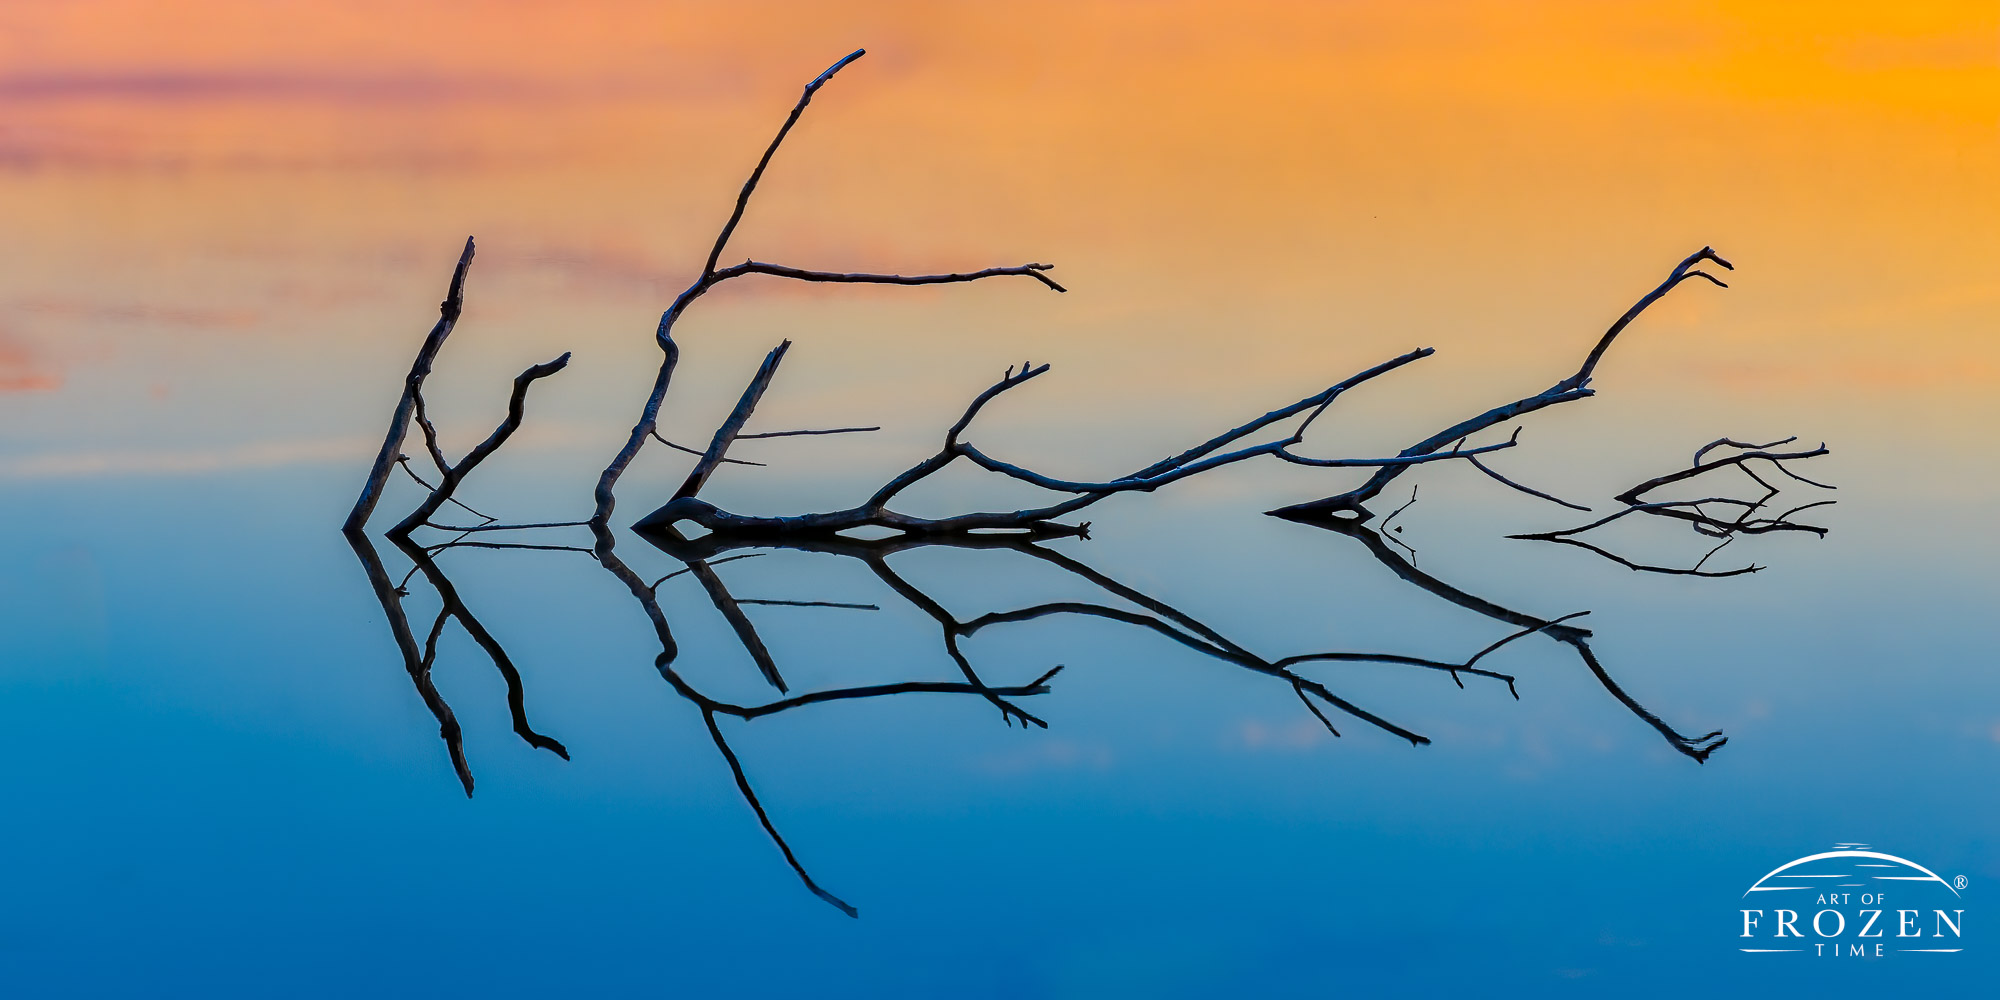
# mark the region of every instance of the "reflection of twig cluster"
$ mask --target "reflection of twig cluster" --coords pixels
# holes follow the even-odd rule
[[[1808,479],[1791,470],[1786,463],[1829,454],[1825,444],[1811,450],[1775,452],[1768,450],[1793,442],[1796,436],[1762,445],[1741,442],[1725,437],[1698,448],[1689,468],[1649,479],[1615,496],[1626,507],[1582,526],[1553,531],[1517,534],[1512,538],[1548,541],[1580,547],[1637,571],[1679,575],[1725,577],[1759,572],[1763,567],[1753,564],[1730,570],[1707,570],[1703,568],[1711,558],[1741,536],[1784,531],[1805,531],[1823,537],[1828,529],[1791,520],[1797,513],[1834,503],[1828,499],[1797,505],[1773,516],[1761,516],[1781,490],[1756,473],[1750,462],[1760,462],[1798,482],[1827,490],[1835,487]],[[1576,537],[1636,513],[1685,521],[1697,534],[1720,540],[1688,569],[1636,562]],[[1735,468],[1766,491],[1754,500],[1716,495],[1699,499],[1652,501],[1644,499],[1651,491],[1726,468]],[[1737,449],[1736,453],[1704,463],[1702,457],[1719,448]]]
[[[907,694],[974,694],[997,706],[1005,721],[1047,729],[1047,721],[1021,707],[1017,699],[1046,694],[1061,665],[1021,684],[990,685],[973,665],[961,643],[983,630],[1061,616],[1087,617],[1140,628],[1206,656],[1284,684],[1332,735],[1341,736],[1326,707],[1419,746],[1430,739],[1353,703],[1302,670],[1314,664],[1375,663],[1443,672],[1462,688],[1465,674],[1498,681],[1518,700],[1515,676],[1479,666],[1491,654],[1522,638],[1541,633],[1573,649],[1605,689],[1682,753],[1700,762],[1726,742],[1718,731],[1687,738],[1640,705],[1612,680],[1589,646],[1590,631],[1567,624],[1585,612],[1546,619],[1515,612],[1452,587],[1422,572],[1390,548],[1381,534],[1358,522],[1338,519],[1326,526],[1361,541],[1373,556],[1405,581],[1512,628],[1462,661],[1373,651],[1316,651],[1274,658],[1261,655],[1187,613],[1073,558],[1018,535],[969,535],[930,540],[901,537],[866,540],[838,536],[759,540],[713,534],[690,540],[669,532],[646,537],[682,565],[649,584],[611,548],[593,553],[599,564],[625,584],[651,622],[661,649],[654,666],[675,691],[701,711],[706,730],[760,824],[808,889],[852,916],[855,908],[817,884],[778,829],[718,721],[723,715],[749,721],[812,705]],[[784,549],[857,559],[892,592],[935,622],[943,650],[965,679],[958,681],[914,680],[792,694],[744,605],[875,610],[877,605],[855,601],[750,599],[733,596],[716,567],[762,554],[741,548]],[[439,635],[447,618],[456,618],[488,654],[507,681],[514,730],[532,745],[568,757],[563,745],[534,731],[527,723],[520,675],[498,643],[465,606],[430,551],[402,538],[397,543],[439,595],[441,609],[429,636],[419,649],[403,609],[404,592],[391,586],[373,547],[361,536],[351,536],[380,598],[420,694],[437,717],[454,766],[469,795],[473,786],[458,725],[429,678]],[[932,545],[962,550],[1002,549],[1031,557],[1104,594],[1102,600],[1056,601],[959,616],[893,568],[891,556]],[[663,584],[685,575],[697,581],[767,682],[787,696],[764,704],[741,704],[706,695],[675,668],[680,650],[658,595]],[[435,548],[449,549],[478,543],[456,541]]]

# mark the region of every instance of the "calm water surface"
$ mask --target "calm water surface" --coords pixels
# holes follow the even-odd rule
[[[937,12],[811,13],[768,31],[688,15],[659,30],[410,15],[409,38],[471,40],[406,51],[347,21],[271,24],[217,0],[218,31],[139,20],[109,36],[38,13],[0,34],[21,71],[0,81],[0,261],[0,730],[8,750],[0,840],[0,991],[10,996],[668,996],[1985,995],[1997,970],[1984,896],[1999,874],[2000,675],[1995,672],[1995,233],[1991,71],[1918,41],[1844,61],[1737,42],[1793,38],[1788,16],[1732,21],[1719,48],[1642,20],[1554,35],[1488,17],[1465,38],[1369,5],[1166,16],[1135,41],[1127,13],[1079,12],[1063,31]],[[691,312],[665,432],[701,444],[772,343],[797,342],[751,429],[882,424],[872,435],[743,442],[703,496],[746,513],[847,506],[926,453],[969,398],[1023,357],[1057,369],[982,413],[970,436],[985,450],[1057,475],[1093,478],[1140,466],[1417,345],[1441,354],[1343,401],[1315,426],[1312,454],[1380,454],[1569,373],[1607,322],[1704,242],[1736,261],[1730,290],[1688,286],[1646,314],[1598,370],[1598,398],[1538,413],[1497,469],[1594,508],[1719,436],[1829,442],[1778,502],[1840,501],[1799,516],[1830,531],[1743,536],[1703,564],[1722,578],[1637,572],[1580,548],[1505,537],[1587,521],[1455,464],[1414,471],[1377,501],[1379,534],[1296,525],[1259,512],[1349,488],[1355,472],[1246,465],[1091,509],[1092,537],[1025,545],[660,544],[623,527],[671,494],[693,459],[653,446],[622,484],[611,560],[574,527],[506,536],[547,549],[448,547],[422,565],[381,534],[422,495],[398,480],[359,548],[338,533],[463,236],[480,235],[465,314],[429,393],[449,451],[482,437],[521,367],[575,349],[572,368],[537,385],[524,431],[465,485],[463,500],[509,521],[576,520],[652,379],[654,320],[700,260],[737,183],[800,83],[859,37],[885,39],[802,124],[740,235],[742,253],[807,266],[924,270],[1054,260],[1070,294],[1002,281],[940,291],[732,287]],[[1965,882],[1965,952],[1848,961],[1740,952],[1745,889],[1778,865],[1840,844],[1867,844]],[[1689,567],[1714,543],[1662,518],[1631,517],[1592,537],[1636,563]],[[1035,491],[958,471],[911,494],[918,513],[1015,507]],[[492,644],[447,621],[430,646],[431,703],[406,667],[390,612],[426,647],[444,586]]]

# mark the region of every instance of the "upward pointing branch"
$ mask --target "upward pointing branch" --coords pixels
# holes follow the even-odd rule
[[[413,415],[420,404],[421,387],[432,369],[437,354],[452,331],[462,309],[464,283],[475,249],[474,238],[468,237],[453,272],[446,297],[440,305],[440,317],[423,344],[406,379],[403,393],[394,412],[389,430],[359,497],[343,525],[343,531],[356,532],[363,528],[380,498],[383,488],[397,461]]]
[[[800,119],[816,92],[844,67],[865,55],[865,49],[858,49],[838,61],[805,86],[803,93],[741,189],[730,217],[721,230],[703,268],[704,276],[714,273],[721,255],[746,211],[748,203],[772,159],[789,132]]]
[[[729,449],[744,427],[773,378],[792,342],[785,340],[770,352],[745,390],[736,407],[717,430],[707,450],[672,499],[679,499],[694,496],[724,460]]]
[[[1609,327],[1575,372],[1542,392],[1498,406],[1453,425],[1401,451],[1400,457],[1427,455],[1481,431],[1542,408],[1595,395],[1588,386],[1595,369],[1614,341],[1644,310],[1686,280],[1698,276],[1724,288],[1728,285],[1695,265],[1707,260],[1732,271],[1734,266],[1706,246],[1680,262],[1660,285],[1643,296]],[[1311,521],[1337,515],[1359,516],[1363,521],[1372,516],[1363,506],[1411,466],[1406,464],[1388,465],[1382,465],[1363,485],[1346,493],[1265,512],[1286,519]]]
[[[940,274],[910,275],[821,271],[752,260],[724,268],[718,264],[777,150],[807,108],[816,92],[842,69],[865,54],[865,50],[857,50],[845,56],[807,84],[804,91],[745,182],[695,281],[682,291],[662,314],[655,336],[664,356],[654,386],[625,444],[600,475],[594,494],[595,510],[590,523],[601,547],[608,544],[608,523],[616,504],[615,487],[648,438],[656,437],[659,413],[679,358],[679,348],[672,335],[675,324],[690,305],[719,283],[751,273],[815,282],[914,285],[969,282],[997,276],[1029,276],[1058,292],[1066,290],[1044,273],[1051,265],[1037,263]]]

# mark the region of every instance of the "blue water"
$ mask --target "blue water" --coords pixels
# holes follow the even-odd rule
[[[1197,652],[1132,623],[1066,613],[978,630],[962,647],[988,685],[1023,685],[1060,663],[1048,693],[1014,699],[1049,727],[1011,725],[977,694],[913,692],[717,722],[776,827],[817,882],[860,912],[854,920],[806,890],[746,804],[694,705],[663,680],[645,610],[593,557],[574,552],[449,549],[437,561],[522,671],[529,722],[568,747],[567,762],[513,734],[499,673],[454,624],[441,639],[433,675],[460,722],[476,794],[465,796],[354,553],[335,529],[359,481],[360,462],[10,483],[0,524],[0,725],[8,750],[0,974],[11,996],[843,996],[1594,995],[1975,993],[1996,971],[1979,890],[1999,873],[1991,781],[2000,756],[1989,553],[1971,503],[1938,497],[1922,530],[1884,526],[1888,490],[1849,483],[1826,536],[1750,538],[1719,555],[1772,568],[1717,580],[1633,573],[1575,549],[1501,538],[1513,513],[1564,522],[1443,472],[1401,522],[1422,570],[1489,601],[1544,618],[1580,611],[1604,670],[1644,709],[1689,738],[1720,729],[1728,740],[1701,764],[1611,695],[1567,645],[1531,634],[1479,661],[1517,683],[1380,664],[1302,664],[1336,695],[1433,741],[1420,747],[1320,703],[1340,738],[1315,721],[1287,682]],[[1354,538],[1261,516],[1238,495],[1194,491],[1108,505],[1091,538],[1045,544],[1264,657],[1353,649],[1460,661],[1516,629],[1402,581]],[[1738,952],[1743,891],[1769,869],[1853,841],[1968,879],[1963,953],[1848,960]],[[744,548],[764,554],[713,566],[738,598],[871,604],[876,608],[746,607],[793,692],[909,681],[962,682],[935,623],[848,555]],[[962,620],[1050,600],[1140,609],[1047,562],[1014,551],[930,547],[888,555],[885,563]],[[778,699],[691,574],[659,586],[682,677],[710,697],[748,706]],[[485,485],[484,503],[578,501],[524,462]],[[624,530],[614,551],[648,582],[685,565]],[[1699,555],[1698,539],[1642,528],[1628,541],[1661,556]],[[419,575],[406,602],[420,642],[438,604]],[[395,577],[411,564],[378,535],[374,543]],[[378,530],[415,500],[406,489],[386,501]],[[588,534],[553,531],[536,540],[588,546]]]

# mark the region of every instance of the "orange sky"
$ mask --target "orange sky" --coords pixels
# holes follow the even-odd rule
[[[447,374],[475,393],[529,361],[574,348],[598,399],[644,392],[652,320],[697,263],[740,178],[806,79],[855,45],[872,53],[829,86],[780,158],[739,238],[738,252],[808,266],[919,270],[1048,259],[1075,292],[1058,298],[1024,285],[932,291],[792,289],[771,282],[717,296],[684,329],[691,360],[733,374],[782,335],[801,340],[789,404],[805,415],[893,386],[925,415],[1018,356],[1055,359],[1089,400],[1050,407],[1156,406],[1164,386],[1199,410],[1257,408],[1415,345],[1439,346],[1427,388],[1543,383],[1681,255],[1710,242],[1740,265],[1730,291],[1688,288],[1660,307],[1599,379],[1638,399],[1755,393],[1797,409],[1872,392],[1900,411],[1989,396],[2000,378],[2000,5],[1820,3],[846,4],[83,2],[0,7],[0,388],[15,453],[59,423],[71,447],[129,446],[117,415],[147,408],[162,440],[332,435],[352,421],[285,416],[258,431],[240,419],[307,390],[255,389],[264,370],[300,371],[326,397],[404,362],[464,234],[481,236],[467,346]],[[582,425],[628,421],[619,407],[578,401],[567,412]]]

